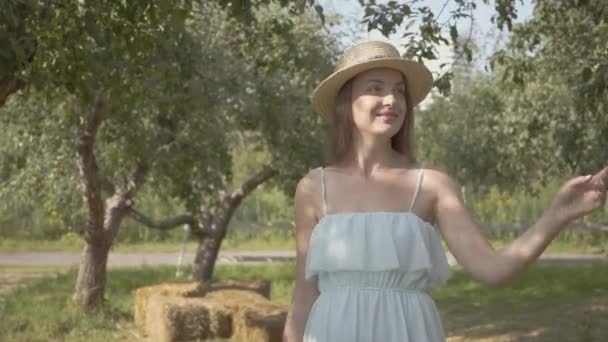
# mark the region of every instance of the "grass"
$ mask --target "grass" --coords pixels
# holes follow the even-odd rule
[[[47,278],[58,274],[64,270],[63,268],[48,266],[25,267],[21,266],[0,266],[0,295],[1,295],[10,291],[21,284],[43,278]]]
[[[230,232],[222,244],[222,251],[234,251],[295,250],[295,239],[291,230],[270,228],[253,231]],[[603,254],[608,254],[608,234],[599,232],[577,231],[567,231],[558,236],[547,249],[547,253]],[[7,252],[80,252],[81,240],[76,234],[68,234],[58,240],[43,241],[11,239],[0,239],[0,251]],[[113,247],[113,252],[132,253],[177,252],[181,250],[181,241],[165,241],[163,242],[144,242],[136,243],[130,242],[116,243]],[[518,236],[513,233],[494,233],[486,235],[496,248],[503,247]],[[197,242],[189,241],[186,245],[186,252],[194,252],[197,247]]]
[[[592,266],[560,267],[535,266],[508,286],[495,289],[484,287],[463,272],[456,272],[449,285],[439,289],[435,294],[444,322],[444,326],[451,336],[450,341],[583,341],[608,341],[608,286],[608,266],[603,265]]]
[[[608,265],[591,266],[578,267],[534,266],[509,286],[493,289],[482,286],[465,273],[455,269],[453,277],[447,285],[435,291],[433,295],[437,302],[450,341],[517,341],[522,340],[545,341],[608,341],[608,287]],[[0,296],[0,330],[4,339],[8,341],[47,341],[51,340],[72,341],[137,341],[142,334],[132,325],[133,290],[142,286],[175,280],[173,267],[144,267],[135,269],[112,269],[109,273],[106,294],[106,305],[101,309],[85,314],[71,304],[70,298],[76,274],[74,269],[66,270],[56,277],[36,280]],[[290,303],[293,288],[293,263],[264,266],[217,266],[215,279],[235,279],[264,278],[272,281],[272,300],[282,303]],[[8,269],[0,268],[0,275]],[[28,272],[25,268],[13,269]]]
[[[608,233],[597,231],[582,231],[568,230],[559,234],[556,239],[552,241],[546,251],[549,253],[599,254],[608,254]],[[488,235],[493,245],[498,248],[502,247],[518,237],[518,233],[506,232],[495,232]]]

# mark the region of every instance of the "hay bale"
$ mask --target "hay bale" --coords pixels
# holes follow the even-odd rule
[[[249,291],[257,293],[270,300],[271,282],[268,280],[253,279],[249,280],[232,280],[228,279],[213,283],[208,287],[208,291],[231,290],[238,290]]]
[[[204,298],[206,302],[218,308],[222,307],[231,315],[245,303],[258,304],[267,302],[270,297],[270,281],[253,279],[255,280],[224,280],[210,284],[197,282],[167,283],[140,288],[135,291],[134,318],[136,325],[147,331],[154,331],[158,329],[169,331],[168,325],[157,327],[148,327],[148,321],[147,317],[152,309],[155,317],[159,317],[163,315],[164,309],[160,311],[158,304],[149,308],[148,305],[151,298],[155,296],[178,299],[179,298]],[[162,331],[162,336],[168,335]],[[174,304],[182,302],[175,301]]]
[[[163,295],[154,295],[148,299],[146,310],[147,310],[145,326],[148,337],[153,341],[170,342],[199,340],[213,338],[229,338],[232,334],[232,315],[223,305],[206,301],[201,298],[168,297]]]
[[[286,306],[276,304],[268,302],[266,304],[251,306],[243,306],[233,314],[233,327],[234,331],[232,337],[232,341],[270,342],[281,342],[283,332],[288,310]]]
[[[154,295],[157,295],[173,297],[203,297],[206,291],[206,286],[198,282],[189,282],[185,283],[167,283],[140,288],[135,291],[134,316],[135,323],[140,327],[144,328],[146,320],[146,309],[149,298]]]
[[[204,298],[207,301],[222,304],[235,313],[240,308],[244,306],[256,306],[265,305],[271,302],[266,298],[258,293],[247,290],[238,290],[231,289],[227,290],[221,290],[209,291]]]
[[[261,342],[282,341],[282,334],[288,310],[288,306],[270,302],[266,297],[258,293],[245,290],[231,290],[222,290],[210,291],[205,295],[204,300],[213,303],[224,305],[232,314],[233,331],[232,340],[234,341]]]

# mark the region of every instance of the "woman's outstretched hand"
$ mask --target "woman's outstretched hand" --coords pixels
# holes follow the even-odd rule
[[[576,177],[567,181],[557,192],[549,209],[554,213],[559,221],[566,224],[595,210],[604,206],[606,202],[606,184],[608,184],[608,166],[594,175],[582,176]]]

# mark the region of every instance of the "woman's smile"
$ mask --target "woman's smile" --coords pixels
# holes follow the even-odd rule
[[[398,116],[397,112],[391,109],[389,109],[385,108],[381,110],[376,112],[376,117],[384,123],[386,123],[390,124],[396,121],[398,117]]]

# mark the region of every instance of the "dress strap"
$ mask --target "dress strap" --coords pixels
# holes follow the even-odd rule
[[[423,173],[423,169],[420,169],[418,173],[417,183],[416,184],[416,188],[408,211],[411,211],[413,208],[417,195],[419,191],[422,179]]]
[[[326,196],[325,185],[324,168],[322,167],[320,167],[321,173],[321,182],[322,198],[323,214],[325,217],[326,211]]]

